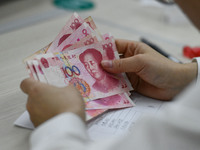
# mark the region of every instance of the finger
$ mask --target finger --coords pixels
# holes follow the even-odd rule
[[[31,107],[31,103],[30,105],[31,101],[30,97],[29,96],[27,100],[26,107],[27,110],[30,114]]]
[[[117,49],[119,53],[124,54],[126,52],[131,50],[133,52],[135,49],[138,42],[128,40],[120,39],[116,39],[115,41]]]
[[[32,78],[28,78],[24,80],[21,82],[21,83],[20,87],[24,93],[28,94],[33,93],[35,93],[40,94],[38,93],[42,91],[43,93],[50,85],[37,81]]]
[[[144,65],[144,61],[142,61],[142,55],[137,55],[135,56],[121,59],[111,60],[103,60],[101,63],[102,67],[108,72],[113,73],[132,72],[137,74],[137,73],[143,69],[145,64]]]
[[[26,78],[28,79],[25,79],[21,82],[20,87],[24,93],[28,94],[33,85],[37,83],[37,81],[31,78]]]

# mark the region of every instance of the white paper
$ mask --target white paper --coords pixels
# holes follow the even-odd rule
[[[34,126],[30,120],[29,114],[26,110],[14,123],[14,125],[29,129],[34,129]]]

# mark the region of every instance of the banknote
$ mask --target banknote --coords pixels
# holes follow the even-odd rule
[[[104,60],[108,60],[119,59],[119,55],[116,47],[114,38],[110,37],[110,39],[106,40],[99,41],[92,44],[86,45],[82,47],[75,49],[71,51],[67,51],[66,54],[64,51],[64,54],[72,55],[82,53],[85,49],[90,48],[96,49],[100,51],[101,51],[102,55],[102,57]]]
[[[113,109],[122,108],[133,107],[134,105],[134,104],[128,95],[129,94],[124,93],[123,94],[119,94],[103,98],[91,101],[86,102],[86,110],[103,109]]]
[[[32,60],[31,62],[35,72],[37,74],[38,80],[44,83],[47,83],[47,80],[39,64],[37,60]]]
[[[94,21],[91,16],[88,17],[83,20],[88,24],[89,24],[90,27],[97,33],[97,37],[103,39],[103,38],[96,25]]]
[[[62,68],[66,65],[60,59],[51,53],[47,53],[45,54],[37,55],[35,59],[38,63],[40,67],[40,68],[44,75],[47,81],[47,83],[52,85],[60,87],[64,87],[68,85],[69,85],[69,81],[65,76]]]
[[[101,36],[101,34],[95,32],[83,38],[79,41],[78,41],[71,46],[66,48],[63,52],[66,52],[70,50],[76,49],[80,47],[92,44],[103,40],[103,39],[105,40],[113,38],[114,37],[110,34],[112,33],[107,33]],[[29,60],[36,58],[34,57],[40,54],[44,54],[48,52],[49,47],[51,46],[53,42],[49,43],[48,45],[37,51],[35,53],[30,56],[26,57],[23,61],[24,63]],[[97,27],[94,25],[91,26],[95,29],[94,26]],[[89,24],[91,23],[86,22]],[[87,21],[86,19],[88,18],[84,19]]]
[[[73,50],[78,48],[83,47],[87,45],[89,45],[99,42],[99,41],[95,35],[91,34],[89,35],[88,35],[80,40],[81,41],[77,42],[71,46],[65,49],[63,52],[64,53],[68,52],[69,50]]]
[[[56,50],[58,46],[65,40],[78,28],[84,23],[84,20],[76,13],[75,12],[67,22],[65,26],[64,26],[60,32],[56,37],[54,41],[53,41],[43,48],[39,50],[30,56],[24,59],[24,62],[28,60],[33,59],[36,55],[40,54],[44,54],[48,52],[55,52],[55,48]]]
[[[114,58],[119,58],[114,41],[110,40],[106,40],[106,41],[101,42],[83,47],[67,52],[69,53],[64,53],[65,59],[66,57],[70,65],[74,67],[75,68],[65,68],[64,72],[66,75],[66,77],[70,77],[73,73],[69,75],[68,71],[71,69],[71,73],[72,71],[77,76],[73,80],[69,81],[76,86],[77,84],[77,88],[84,89],[84,90],[80,92],[86,92],[81,95],[87,97],[88,95],[91,99],[95,99],[110,96],[117,94],[123,93],[132,90],[132,87],[130,83],[126,77],[125,74],[121,74],[113,75],[108,73],[102,69],[101,64],[100,64],[103,59],[107,60],[111,58],[107,55],[106,49],[113,52]],[[81,81],[82,85],[81,87],[78,83]],[[94,98],[91,97],[96,97]]]
[[[107,34],[103,34],[102,38],[105,40],[112,39],[114,38],[112,34],[110,33],[105,33]]]
[[[49,43],[48,45],[41,49],[36,52],[30,56],[24,59],[24,63],[25,62],[28,60],[33,59],[36,55],[40,54],[44,54],[48,52],[58,52],[54,49],[57,49],[60,44],[64,41],[77,29],[85,22],[95,31],[93,37],[94,35],[96,40],[96,37],[99,41],[102,40],[102,37],[95,24],[91,16],[84,19],[84,20],[76,13],[75,13],[71,16],[70,20],[68,20],[66,24],[62,29],[53,42]],[[81,43],[78,41],[77,41],[77,42]],[[66,45],[65,49],[67,47]]]
[[[32,62],[32,60],[28,60],[24,63],[26,64],[26,68],[28,69],[29,76],[35,79],[35,80],[39,80],[36,70]]]
[[[66,49],[66,48],[71,46],[82,39],[83,38],[90,34],[95,32],[88,24],[84,22],[80,27],[76,30],[66,39],[55,49],[51,51],[54,52],[61,52]]]
[[[86,120],[88,121],[94,118],[107,111],[107,109],[99,109],[97,110],[86,110]]]
[[[42,54],[48,53],[47,52],[48,48],[49,48],[52,43],[53,42],[49,43],[48,45],[37,51],[33,54],[25,58],[23,61],[25,63],[29,60],[30,60],[34,59],[37,55]]]
[[[52,43],[48,50],[48,52],[55,52],[56,49],[60,49],[62,48],[58,48],[62,42],[66,40],[71,34],[81,26],[84,22],[88,24],[91,28],[97,32],[98,32],[98,38],[99,37],[101,37],[100,32],[99,33],[95,24],[91,16],[86,18],[86,19],[83,20],[77,13],[74,13],[71,17],[69,21],[66,24],[58,35]]]
[[[29,64],[27,63],[25,63],[27,72],[28,72],[29,76],[30,77],[36,80],[37,80],[37,77],[35,73],[34,75],[34,73],[31,69]]]
[[[54,41],[53,41],[51,45],[48,49],[48,52],[55,52],[57,49],[62,43],[64,41],[76,30],[84,23],[84,20],[76,13],[75,12],[67,22],[65,26],[64,26],[60,32],[56,37]]]
[[[83,20],[94,30],[97,30],[97,27],[94,21],[91,16],[88,17]]]
[[[101,36],[103,37],[99,39],[99,37],[98,39],[96,32],[94,35],[93,33],[83,38],[78,42],[77,42],[73,45],[67,48],[62,52],[64,53],[68,52],[67,51],[76,49],[82,47],[96,43],[102,41],[103,39],[106,40],[110,39],[114,39],[114,37],[109,33],[107,33]]]

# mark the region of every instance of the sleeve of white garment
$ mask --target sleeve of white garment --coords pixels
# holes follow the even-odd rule
[[[193,58],[192,62],[197,62],[198,68],[197,79],[196,80],[197,84],[200,84],[200,57],[195,57],[197,58]]]
[[[88,141],[89,141],[86,133],[86,129],[85,125],[81,119],[76,115],[72,113],[63,113],[49,120],[43,124],[38,127],[33,133],[31,137],[31,149],[34,150],[66,150],[64,149],[71,150],[84,149],[84,147]]]
[[[193,88],[187,91],[183,92],[183,95],[179,97],[176,101],[171,104],[164,109],[162,113],[157,116],[158,117],[151,116],[141,119],[141,121],[136,123],[136,124],[130,131],[128,135],[116,139],[104,140],[97,142],[91,142],[88,137],[86,131],[85,125],[78,116],[70,113],[65,113],[57,116],[51,119],[43,124],[38,128],[34,131],[31,137],[31,149],[34,150],[130,150],[170,150],[174,149],[179,150],[199,150],[200,146],[200,104],[199,97],[200,85],[196,85],[198,86],[193,86]]]

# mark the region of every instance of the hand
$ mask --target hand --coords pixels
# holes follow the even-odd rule
[[[154,98],[163,100],[167,100],[171,99],[181,91],[187,85],[196,77],[197,73],[197,63],[182,64],[176,63],[170,60],[158,53],[154,50],[145,44],[138,42],[131,41],[127,40],[116,40],[116,45],[118,50],[122,55],[123,58],[121,59],[110,61],[102,61],[102,66],[107,72],[114,73],[119,73],[126,72],[129,79],[134,89],[140,93],[147,96]]]
[[[71,112],[81,117],[82,120],[85,121],[85,109],[84,102],[80,94],[73,86],[69,86],[64,88],[60,88],[36,81],[30,78],[29,78],[22,81],[21,86],[22,91],[28,94],[27,109],[30,115],[30,118],[34,125],[36,127],[51,118],[61,113],[66,112]]]

